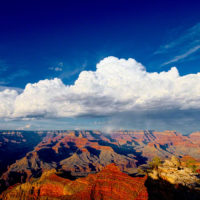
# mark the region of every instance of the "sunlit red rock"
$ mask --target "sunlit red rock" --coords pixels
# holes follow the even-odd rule
[[[196,144],[199,144],[200,146],[200,132],[195,132],[191,134],[190,133],[189,137],[192,142]]]
[[[141,177],[133,178],[126,174],[121,172],[117,166],[113,164],[110,164],[104,169],[100,172],[96,174],[92,174],[87,177],[78,179],[74,181],[62,178],[56,175],[54,171],[50,171],[43,174],[41,178],[37,181],[29,182],[9,189],[2,194],[2,200],[21,200],[23,197],[23,200],[36,199],[43,197],[48,198],[53,198],[69,200],[119,200],[148,200],[148,195],[147,190],[144,184],[147,177]]]

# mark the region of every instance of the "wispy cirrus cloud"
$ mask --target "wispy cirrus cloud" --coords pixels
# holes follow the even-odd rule
[[[17,70],[18,71],[12,73],[5,77],[6,76],[2,77],[1,78],[0,84],[5,86],[6,85],[10,83],[11,83],[18,78],[24,77],[30,74],[31,73],[27,70],[23,69],[21,69]]]
[[[56,71],[56,72],[64,70],[60,67],[49,67],[49,70]]]
[[[172,59],[168,61],[163,63],[162,66],[167,65],[171,63],[173,63],[186,58],[192,54],[196,52],[200,49],[200,45],[198,45],[190,49],[184,53],[180,55],[176,56]]]
[[[179,46],[186,45],[194,45],[198,43],[199,45],[200,41],[200,23],[197,23],[197,24],[190,28],[186,30],[180,36],[176,38],[172,41],[166,44],[160,46],[160,48],[153,54],[161,54],[169,52],[167,51],[174,48],[175,48]]]
[[[80,67],[76,67],[72,69],[67,69],[63,70],[63,72],[64,73],[60,74],[59,78],[63,80],[64,79],[68,79],[73,76],[78,74],[86,68],[87,64],[87,62],[85,62],[81,65],[80,66]],[[76,63],[77,66],[80,65]]]
[[[184,60],[190,59],[191,55],[198,51],[200,48],[200,23],[198,23],[194,25],[194,26],[187,29],[181,34],[173,40],[167,43],[168,44],[161,45],[159,49],[154,52],[154,55],[166,55],[166,57],[169,57],[168,60],[161,65],[164,66],[172,63],[179,62]],[[200,58],[200,55],[197,55],[193,56],[193,59],[197,59]]]
[[[24,69],[12,70],[12,69],[9,65],[5,60],[1,60],[0,58],[0,91],[5,88],[10,88],[5,85],[7,85],[11,83],[17,79],[23,77],[24,77],[30,74],[30,72],[28,70]],[[12,87],[15,89],[19,91],[20,91],[20,88]]]
[[[47,69],[58,72],[64,71],[63,70],[64,63],[63,62],[59,62],[57,65],[57,66],[50,67]]]

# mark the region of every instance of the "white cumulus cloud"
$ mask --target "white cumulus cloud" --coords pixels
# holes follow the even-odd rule
[[[42,117],[46,118],[63,117],[70,117],[87,115],[90,116],[106,116],[118,113],[129,112],[159,112],[176,109],[177,110],[200,109],[200,73],[180,76],[176,67],[171,68],[168,72],[152,73],[147,72],[144,66],[131,58],[127,60],[114,57],[107,57],[98,63],[95,71],[82,71],[73,85],[65,85],[61,80],[57,78],[50,80],[46,79],[33,84],[27,84],[23,92],[19,93],[14,90],[8,90],[0,91],[0,118],[33,118]]]
[[[13,113],[14,109],[14,104],[16,97],[17,99],[18,94],[16,90],[6,89],[2,91],[0,91],[0,118],[11,117]]]

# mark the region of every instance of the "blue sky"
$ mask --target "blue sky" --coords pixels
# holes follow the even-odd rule
[[[20,93],[22,92],[27,83],[36,83],[40,80],[58,78],[66,85],[73,85],[82,71],[96,70],[96,64],[108,56],[113,56],[126,59],[131,58],[145,66],[147,72],[157,72],[168,71],[175,65],[181,77],[182,76],[200,72],[199,64],[200,60],[200,3],[196,1],[160,1],[156,0],[108,1],[36,1],[7,1],[1,2],[0,11],[0,89],[12,88]],[[0,128],[21,128],[30,124],[30,129],[47,128],[53,129],[53,127],[62,129],[67,128],[100,128],[108,126],[104,124],[109,121],[108,129],[115,117],[118,125],[119,117],[107,115],[94,116],[90,113],[83,116],[73,117],[42,117],[35,119],[1,119],[1,124]],[[187,127],[181,129],[175,122],[179,117],[172,123],[165,124],[169,117],[164,117],[160,122],[160,113],[156,115],[159,120],[154,123],[152,116],[148,117],[145,124],[136,121],[133,115],[133,121],[126,123],[122,122],[118,128],[149,128],[154,129],[153,123],[156,129],[179,129],[180,131],[187,132],[192,131]],[[197,122],[197,114],[199,110],[195,108],[195,111],[191,113],[189,121],[183,117],[184,125],[187,120],[189,126],[192,122],[194,129],[199,129]],[[187,112],[181,112],[181,116],[185,116]],[[142,113],[141,121],[144,117]]]

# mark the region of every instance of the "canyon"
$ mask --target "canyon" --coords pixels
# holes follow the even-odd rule
[[[104,172],[109,172],[106,174],[114,174],[112,170],[117,171],[118,177],[123,176],[140,180],[138,176],[138,169],[148,164],[153,158],[158,157],[163,161],[174,156],[187,161],[189,157],[195,160],[196,169],[200,170],[200,132],[191,133],[190,135],[185,136],[175,131],[165,131],[161,132],[152,130],[138,131],[126,130],[128,131],[113,131],[109,133],[104,133],[100,131],[90,130],[82,130],[78,131],[72,130],[64,131],[36,131],[32,132],[20,131],[2,131],[0,134],[0,145],[4,148],[0,148],[1,159],[1,163],[0,174],[0,190],[4,195],[2,199],[8,199],[5,195],[5,190],[11,196],[16,194],[16,188],[24,195],[23,191],[19,190],[19,187],[30,188],[27,190],[29,195],[42,194],[37,192],[42,189],[35,190],[35,185],[42,183],[42,177],[46,177],[44,182],[48,181],[53,177],[57,180],[67,182],[71,181],[76,185],[78,180],[90,180],[90,177],[97,177],[102,174],[106,176]],[[91,186],[98,184],[98,178],[92,178]],[[63,190],[58,198],[63,199],[68,199],[65,196]],[[77,199],[76,190],[70,198]],[[146,191],[144,181],[141,177],[144,192]],[[41,188],[52,188],[42,184]],[[91,189],[89,193],[95,194],[97,192]],[[144,199],[148,197],[145,192],[144,194]],[[113,178],[110,176],[106,182]],[[2,152],[6,148],[6,154]],[[59,188],[54,191],[61,191]],[[25,196],[21,199],[29,198]],[[104,193],[105,199],[108,199]],[[69,183],[64,183],[65,186]],[[83,193],[87,196],[86,192]],[[115,199],[114,197],[109,199]]]

